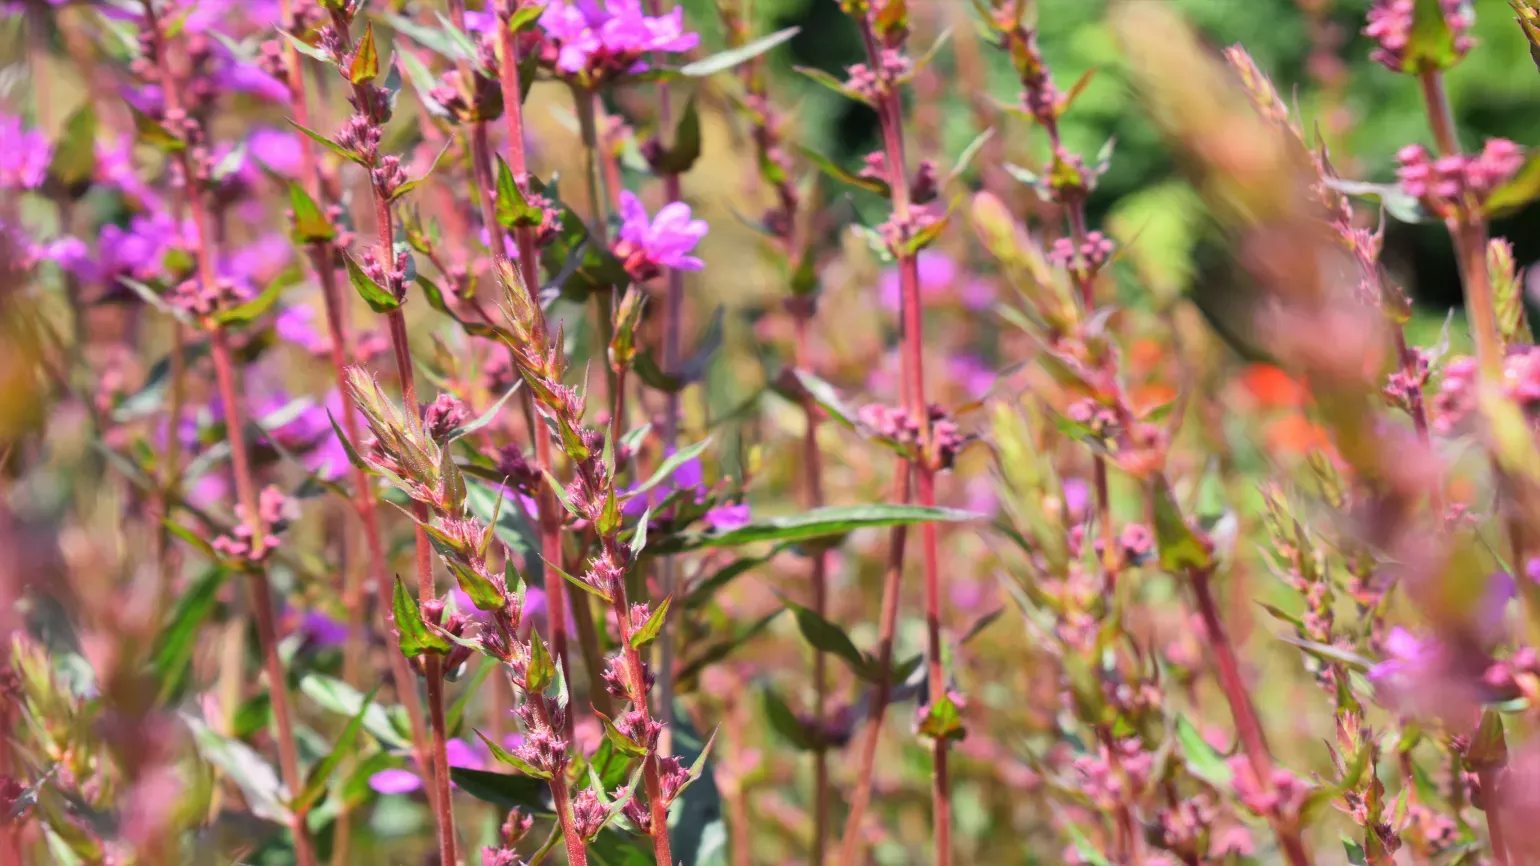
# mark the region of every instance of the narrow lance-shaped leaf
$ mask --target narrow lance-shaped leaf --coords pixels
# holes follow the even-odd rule
[[[312,769],[300,794],[289,806],[297,813],[303,814],[319,801],[325,792],[329,779],[343,760],[355,751],[358,735],[363,725],[364,717],[380,687],[376,686],[364,699],[357,713],[352,716],[337,740],[332,750]]]
[[[343,253],[350,281],[355,290],[375,312],[383,313],[392,311],[400,307],[402,302],[389,291],[370,278],[351,255]]]
[[[764,53],[796,36],[800,29],[794,26],[763,37],[759,39],[688,64],[681,68],[679,72],[688,77],[703,77],[730,69]]]
[[[398,574],[395,580],[395,589],[393,597],[393,612],[400,635],[401,652],[410,659],[426,652],[448,653],[452,645],[448,640],[429,628],[423,619],[420,607],[412,598]]]
[[[650,615],[647,621],[631,635],[630,642],[633,648],[640,649],[644,647],[658,636],[664,626],[669,608],[674,597],[670,596],[664,599]]]
[[[341,146],[329,137],[296,122],[292,119],[287,119],[288,123],[296,129],[314,141],[322,145],[340,157],[359,164],[364,164],[364,160],[360,155]]]
[[[364,34],[357,47],[348,69],[348,79],[355,84],[365,84],[371,82],[377,77],[379,69],[379,61],[372,21],[368,22]]]
[[[855,673],[864,678],[870,678],[874,672],[866,657],[839,626],[811,609],[789,601],[783,602],[794,614],[800,631],[809,644],[817,649],[834,655],[846,662]]]
[[[336,238],[336,229],[319,206],[304,188],[299,183],[289,182],[288,188],[293,219],[295,240],[302,243],[326,242]]]
[[[259,317],[274,306],[284,287],[284,282],[280,279],[270,283],[264,291],[254,298],[234,307],[218,311],[212,317],[214,323],[225,326],[246,324]]]
[[[1208,548],[1187,523],[1164,476],[1156,476],[1151,495],[1152,506],[1160,565],[1167,572],[1178,573],[1191,569],[1206,569],[1212,565],[1212,556]]]
[[[487,747],[495,759],[517,769],[522,773],[533,778],[548,780],[552,778],[552,774],[534,766],[523,759],[505,749],[485,735],[479,730],[475,730],[476,734]]]

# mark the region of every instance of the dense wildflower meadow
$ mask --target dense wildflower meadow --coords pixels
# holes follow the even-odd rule
[[[973,0],[5,0],[0,23],[0,864],[692,864],[1419,864],[1540,864],[1540,285],[1524,268],[1540,256],[1540,0]]]

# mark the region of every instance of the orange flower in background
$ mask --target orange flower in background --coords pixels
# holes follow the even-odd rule
[[[1282,408],[1302,406],[1308,397],[1308,387],[1276,366],[1258,363],[1250,365],[1237,379],[1241,386],[1260,408]]]
[[[1303,413],[1294,412],[1274,420],[1267,425],[1265,436],[1267,450],[1274,454],[1304,455],[1316,451],[1331,451],[1332,443],[1324,428],[1308,419]]]

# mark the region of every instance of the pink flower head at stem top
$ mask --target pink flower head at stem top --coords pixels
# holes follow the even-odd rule
[[[663,207],[650,221],[644,208],[634,194],[625,190],[620,197],[620,211],[623,221],[614,250],[634,280],[642,281],[655,277],[665,268],[680,270],[701,270],[704,262],[690,253],[709,229],[705,221],[692,218],[691,207],[681,202],[673,202]]]
[[[641,58],[649,52],[682,52],[694,48],[699,42],[698,34],[683,32],[683,8],[675,7],[668,15],[653,17],[643,14],[639,0],[611,0],[602,4],[597,0],[578,0],[574,3],[553,2],[544,9],[539,22],[547,41],[541,60],[561,74],[576,77],[586,85],[592,86],[612,77],[644,71],[647,67]]]

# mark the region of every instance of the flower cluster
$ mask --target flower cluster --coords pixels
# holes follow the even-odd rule
[[[572,2],[554,2],[546,6],[539,20],[545,39],[541,57],[543,62],[560,74],[593,86],[622,76],[638,74],[648,69],[643,56],[655,52],[682,52],[692,50],[699,43],[699,35],[684,31],[682,8],[675,7],[669,14],[655,17],[644,14],[639,0],[576,0]]]
[[[262,562],[280,543],[278,535],[288,523],[298,516],[296,505],[278,488],[269,485],[260,492],[258,502],[258,513],[254,516],[246,514],[243,506],[237,503],[235,510],[239,523],[227,534],[218,536],[211,544],[215,550],[229,559],[252,563]]]
[[[1368,13],[1363,33],[1377,44],[1369,58],[1394,72],[1417,73],[1421,68],[1415,68],[1409,52],[1413,42],[1416,0],[1376,0]],[[1451,33],[1452,47],[1456,57],[1463,57],[1473,45],[1469,32],[1473,22],[1468,3],[1463,0],[1437,0],[1444,24]]]
[[[1480,153],[1445,155],[1434,160],[1420,144],[1408,145],[1396,153],[1399,165],[1397,176],[1401,189],[1408,195],[1421,201],[1437,216],[1446,217],[1481,205],[1491,193],[1515,175],[1524,162],[1524,155],[1519,147],[1507,139],[1489,139]]]

